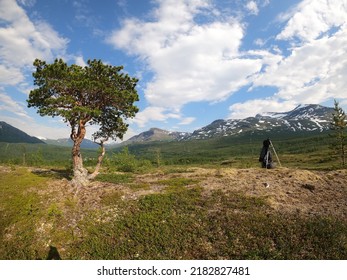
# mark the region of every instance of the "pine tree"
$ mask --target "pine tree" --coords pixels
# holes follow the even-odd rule
[[[345,167],[346,161],[346,141],[347,137],[346,132],[347,124],[346,115],[345,113],[339,105],[339,104],[335,99],[334,101],[334,105],[333,120],[331,123],[331,127],[329,128],[334,132],[330,135],[334,138],[333,147],[334,150],[336,155],[338,155],[341,161],[341,165]]]
[[[105,155],[105,148],[104,143],[109,139],[122,138],[128,127],[126,120],[134,117],[139,110],[134,104],[138,99],[138,95],[136,89],[137,79],[125,74],[122,66],[113,66],[105,64],[100,60],[88,60],[87,65],[84,67],[73,64],[69,66],[61,59],[56,59],[53,64],[48,64],[44,61],[37,59],[33,62],[37,70],[33,73],[35,89],[30,92],[28,102],[28,107],[36,107],[38,112],[42,116],[60,116],[70,126],[71,130],[70,138],[73,140],[72,156],[73,170],[74,174],[73,183],[78,186],[83,186],[88,184],[89,179],[93,179],[98,173],[103,159]],[[97,125],[99,128],[92,136],[95,142],[100,145],[101,151],[95,171],[89,175],[87,169],[83,168],[83,163],[80,146],[86,134],[87,125]]]

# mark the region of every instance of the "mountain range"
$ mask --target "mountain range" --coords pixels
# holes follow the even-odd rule
[[[329,129],[332,118],[333,108],[326,107],[319,105],[312,104],[308,105],[301,105],[292,110],[292,111],[280,113],[273,113],[271,112],[259,114],[254,117],[250,117],[242,119],[217,120],[206,126],[193,132],[187,139],[206,139],[216,137],[235,135],[239,135],[245,133],[257,133],[261,134],[272,133],[297,133],[301,132],[310,133],[316,132],[314,133],[322,132]]]
[[[152,128],[149,130],[132,137],[126,141],[120,144],[125,145],[139,143],[146,143],[156,141],[186,141],[200,139],[208,139],[227,136],[237,135],[241,135],[246,133],[259,134],[300,133],[301,134],[318,133],[329,130],[332,119],[333,108],[312,104],[308,105],[301,105],[288,112],[279,113],[271,112],[259,114],[254,117],[250,117],[243,119],[239,119],[215,120],[210,124],[194,131],[193,133],[185,132],[174,132],[156,128]],[[32,137],[4,122],[0,122],[0,142],[27,143],[44,143],[62,146],[72,146],[72,141],[67,138],[55,140],[46,140],[42,141],[36,137]],[[81,148],[96,148],[99,146],[90,140],[85,139],[82,144]]]
[[[229,119],[225,120],[221,119],[213,121],[212,123],[197,130],[192,133],[184,132],[172,132],[156,128],[152,128],[148,131],[143,132],[122,143],[124,144],[143,143],[154,141],[175,141],[204,139],[208,139],[225,136],[240,135],[247,133],[267,134],[292,133],[317,133],[329,130],[332,119],[333,108],[312,104],[308,105],[300,105],[288,112],[276,113],[278,112],[270,112],[259,114],[254,117],[250,117],[243,119]]]

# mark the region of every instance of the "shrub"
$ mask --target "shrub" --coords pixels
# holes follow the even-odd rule
[[[115,166],[118,171],[125,172],[135,172],[145,170],[152,167],[151,161],[147,160],[140,160],[136,159],[135,155],[131,154],[129,151],[127,147],[126,147],[119,153],[114,154],[112,159],[111,161]]]

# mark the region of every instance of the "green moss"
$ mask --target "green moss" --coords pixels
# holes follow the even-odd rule
[[[134,178],[134,175],[130,173],[124,173],[126,174],[120,173],[106,173],[104,174],[99,174],[96,179],[97,181],[104,182],[114,183],[116,184],[129,183],[133,182]]]
[[[142,182],[138,183],[134,183],[128,184],[128,186],[130,189],[135,191],[140,190],[148,190],[150,189],[150,185],[149,183],[145,183]]]
[[[158,184],[167,185],[167,186],[176,187],[182,187],[190,185],[195,185],[200,181],[196,179],[195,179],[176,177],[173,178],[164,180],[162,180],[158,181]]]

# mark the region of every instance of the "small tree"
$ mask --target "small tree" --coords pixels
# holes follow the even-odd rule
[[[347,137],[346,132],[347,124],[346,115],[345,113],[339,105],[339,104],[335,99],[334,101],[334,105],[333,120],[331,123],[331,127],[330,127],[333,132],[331,135],[334,139],[333,148],[336,154],[340,157],[342,166],[345,166],[346,162],[346,139]]]
[[[104,64],[99,60],[88,60],[87,66],[83,67],[73,64],[69,66],[61,59],[56,59],[53,64],[48,64],[44,61],[37,59],[33,62],[37,70],[33,73],[35,89],[30,92],[28,103],[28,107],[36,107],[38,113],[42,116],[61,116],[65,122],[69,124],[71,131],[70,137],[73,142],[72,152],[73,174],[73,183],[78,186],[85,185],[98,174],[105,152],[104,143],[110,139],[122,138],[128,127],[124,121],[125,119],[134,117],[138,110],[134,103],[139,100],[137,92],[135,88],[138,80],[126,74],[122,73],[123,66],[113,66]],[[86,130],[87,124],[99,126],[99,130],[93,134],[93,140],[101,146],[101,152],[94,172],[89,175],[83,164],[80,146],[86,134]]]

